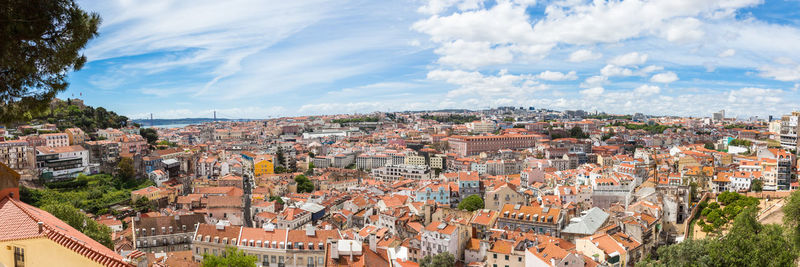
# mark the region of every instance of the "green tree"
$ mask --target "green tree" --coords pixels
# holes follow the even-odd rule
[[[796,247],[800,248],[800,191],[793,191],[790,195],[786,200],[786,202],[782,208],[784,215],[783,221],[788,230],[793,242]]]
[[[728,205],[739,199],[741,195],[735,192],[726,191],[726,192],[721,193],[717,196],[717,200],[724,205]]]
[[[101,19],[96,13],[88,13],[83,10],[72,0],[5,0],[0,5],[0,66],[0,122],[12,122],[30,119],[32,114],[43,112],[55,96],[68,87],[67,76],[70,71],[81,70],[87,59],[80,52],[90,40],[96,36]]]
[[[277,203],[282,204],[284,204],[284,202],[281,197],[277,196],[270,196],[269,199],[269,201],[277,201]]]
[[[720,238],[708,238],[697,240],[689,240],[673,245],[660,247],[657,251],[658,262],[647,261],[636,266],[789,266],[793,265],[798,255],[796,250],[791,244],[782,227],[778,225],[761,225],[756,218],[756,208],[748,207],[737,215],[730,229],[729,233]],[[704,228],[710,226],[705,224]]]
[[[714,144],[709,142],[710,143],[705,143],[704,146],[704,148],[711,150],[715,150],[715,148]]]
[[[579,139],[588,138],[588,134],[585,134],[581,128],[577,126],[576,126],[571,129],[570,129],[569,133],[570,137]]]
[[[133,161],[131,158],[127,158],[123,157],[124,158],[121,158],[117,165],[117,176],[123,181],[127,183],[128,182],[132,180],[135,176],[135,170],[133,166]]]
[[[443,252],[433,256],[427,255],[420,261],[419,266],[422,267],[453,267],[455,264],[455,257],[448,252]]]
[[[148,143],[149,144],[153,145],[157,142],[159,137],[156,129],[152,128],[140,128],[140,135],[145,138]]]
[[[314,173],[314,169],[315,167],[313,163],[314,162],[309,162],[307,172],[306,170],[306,174],[311,175]]]
[[[306,192],[310,193],[314,191],[314,185],[306,176],[301,174],[295,177],[295,181],[297,184],[297,192],[300,193]]]
[[[113,249],[113,243],[111,239],[111,231],[109,227],[98,223],[85,215],[72,205],[64,203],[55,203],[42,206],[42,209],[63,221],[72,227],[98,242],[109,248]]]
[[[136,211],[143,212],[154,211],[157,209],[156,208],[152,201],[151,201],[146,197],[142,197],[138,199],[133,203],[133,206]]]
[[[750,190],[755,192],[759,193],[763,191],[763,181],[759,179],[754,179],[751,184],[751,186]]]
[[[223,255],[217,256],[205,253],[203,256],[202,267],[243,267],[256,266],[257,257],[252,255],[248,255],[242,251],[240,251],[235,247],[228,246],[222,254]]]
[[[797,253],[783,234],[783,229],[777,225],[762,225],[756,220],[756,208],[748,208],[737,215],[728,234],[726,234],[723,238],[710,243],[707,251],[709,258],[719,266],[764,266],[765,263],[769,263],[769,266],[787,266],[791,265],[797,257]]]
[[[473,211],[484,208],[484,201],[480,196],[476,195],[470,195],[459,203],[457,208],[460,209],[469,211]]]
[[[681,243],[669,246],[663,246],[657,249],[657,253],[659,257],[659,262],[664,265],[655,265],[658,266],[709,266],[713,265],[708,257],[706,252],[709,241],[708,239],[701,239],[697,240],[689,239]]]

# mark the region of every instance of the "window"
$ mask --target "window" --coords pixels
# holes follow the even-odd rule
[[[14,257],[15,267],[24,267],[25,265],[24,248],[16,247],[14,247]]]
[[[520,257],[518,257],[518,261],[521,262],[522,262],[522,258]]]
[[[508,261],[509,259],[509,255],[505,255],[505,260]]]
[[[495,253],[493,253],[493,258],[496,259],[497,259],[497,254]]]

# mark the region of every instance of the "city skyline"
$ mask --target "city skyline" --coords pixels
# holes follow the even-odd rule
[[[431,110],[450,108],[481,109],[500,106],[530,106],[560,110],[577,109],[615,113],[705,116],[724,108],[731,117],[776,116],[790,112],[800,97],[800,55],[794,48],[800,44],[797,1],[634,1],[598,3],[550,1],[350,1],[343,3],[288,2],[264,3],[241,1],[221,3],[165,1],[150,3],[115,1],[79,1],[81,8],[99,13],[103,20],[98,37],[90,42],[84,52],[89,60],[84,69],[70,74],[70,88],[58,96],[83,98],[87,104],[105,107],[132,118],[146,118],[152,112],[156,118],[210,117],[212,109],[235,118],[261,119],[278,116],[311,115],[382,111]]]

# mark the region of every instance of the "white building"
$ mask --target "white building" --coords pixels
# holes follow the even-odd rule
[[[458,227],[455,225],[448,225],[447,223],[439,222],[432,222],[423,229],[421,239],[421,257],[429,256],[434,256],[445,251],[453,255],[458,259],[461,254],[461,252],[459,248],[460,244]]]
[[[425,165],[405,165],[407,164],[393,165],[390,164],[383,167],[377,168],[372,170],[372,176],[376,179],[386,182],[409,179],[418,180],[424,180],[431,179],[431,174],[429,166]]]

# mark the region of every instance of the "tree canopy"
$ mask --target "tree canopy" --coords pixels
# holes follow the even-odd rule
[[[480,196],[476,195],[470,195],[459,203],[457,208],[460,209],[469,211],[473,211],[484,208],[484,201]]]
[[[786,200],[786,202],[783,207],[784,216],[783,221],[792,238],[794,245],[800,248],[800,191],[794,191]]]
[[[796,247],[791,244],[789,237],[782,226],[772,224],[768,225],[761,225],[756,218],[756,208],[748,207],[736,216],[728,234],[718,238],[708,238],[697,240],[689,240],[673,245],[660,247],[657,251],[658,260],[649,260],[637,263],[637,266],[789,266],[793,265],[798,255]]]
[[[297,191],[298,193],[302,193],[306,192],[310,193],[314,191],[314,185],[306,176],[302,174],[295,177],[295,181],[297,184]]]
[[[590,136],[587,134],[585,134],[581,128],[577,126],[574,127],[569,130],[569,134],[571,138],[582,139],[588,138]]]
[[[88,13],[83,10],[72,0],[7,0],[0,4],[0,42],[0,122],[12,122],[31,119],[32,114],[44,111],[55,96],[68,87],[67,76],[70,71],[81,70],[87,59],[80,52],[90,40],[96,36],[101,19],[96,13]]]
[[[149,144],[153,145],[157,142],[159,137],[156,129],[154,128],[140,128],[140,135],[144,138],[145,138],[148,143]]]
[[[135,176],[135,170],[133,165],[133,161],[132,159],[123,157],[124,158],[121,158],[117,165],[117,174],[119,178],[126,182],[133,180]]]
[[[77,208],[65,203],[54,203],[43,206],[42,209],[48,212],[84,234],[107,247],[113,249],[113,243],[111,239],[111,229],[104,225],[98,223],[80,212]]]
[[[222,254],[223,255],[217,256],[210,254],[204,254],[202,264],[203,267],[255,267],[256,265],[257,257],[252,255],[248,255],[234,247],[228,246]]]
[[[433,256],[427,255],[420,261],[419,266],[422,267],[453,267],[455,264],[455,257],[448,252],[443,252]]]

